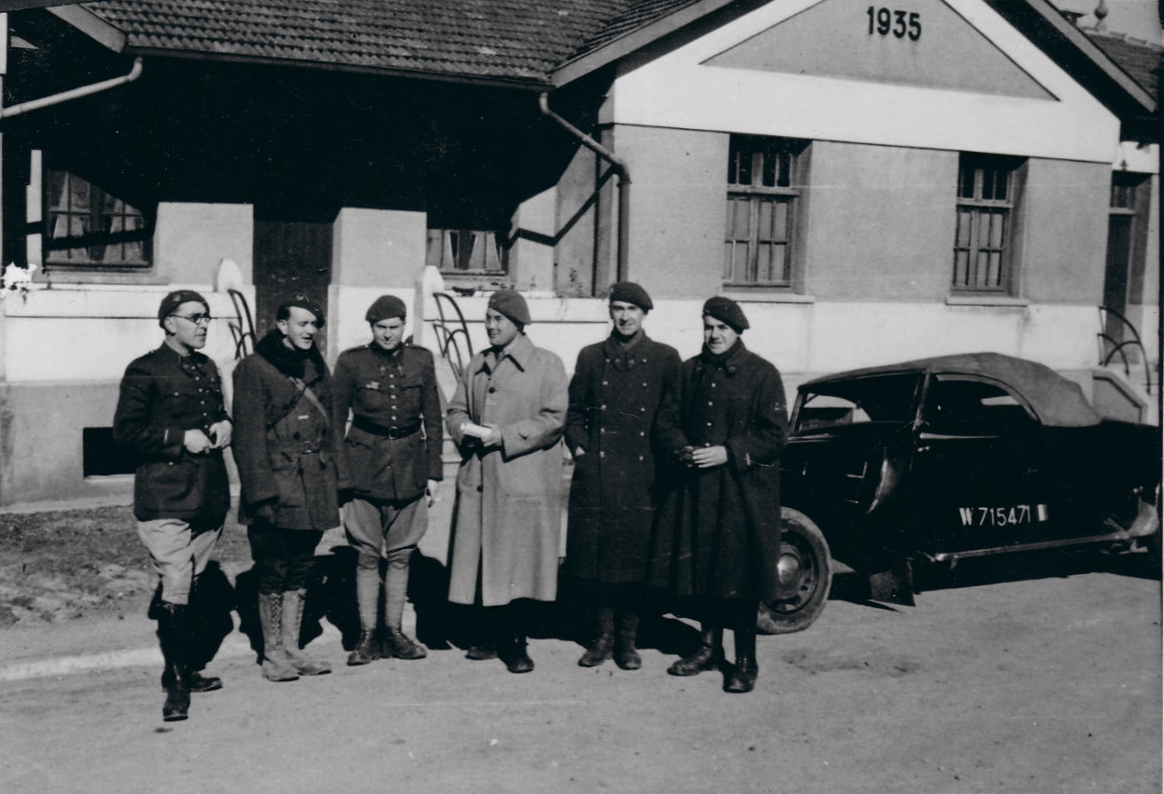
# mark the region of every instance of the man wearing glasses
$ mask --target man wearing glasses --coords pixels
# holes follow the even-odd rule
[[[219,371],[210,359],[198,351],[204,346],[211,317],[206,299],[194,290],[178,290],[167,295],[159,305],[158,320],[166,335],[162,346],[130,363],[121,382],[113,430],[114,440],[139,454],[141,461],[135,472],[134,510],[139,533],[161,582],[149,612],[158,622],[158,637],[166,665],[161,681],[167,695],[163,710],[164,721],[186,720],[191,692],[203,692],[222,688],[219,678],[202,676],[197,668],[199,655],[193,645],[193,615],[191,611],[198,576],[204,572],[221,533],[231,499],[222,450],[231,443],[232,425],[225,408]]]

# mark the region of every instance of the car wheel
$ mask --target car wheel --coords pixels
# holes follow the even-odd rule
[[[783,508],[780,551],[777,564],[778,598],[760,604],[757,626],[758,632],[766,634],[786,634],[805,630],[815,622],[826,605],[832,581],[831,558],[828,545],[823,534],[814,522],[804,514],[791,508]]]

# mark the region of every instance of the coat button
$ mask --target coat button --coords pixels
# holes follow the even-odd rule
[[[478,485],[477,487],[476,485],[476,491],[480,493],[481,492],[483,492],[483,487],[482,485]]]
[[[293,435],[293,439],[297,441],[300,440],[300,433],[296,432]]]

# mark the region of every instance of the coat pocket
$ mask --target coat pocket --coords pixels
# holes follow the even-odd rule
[[[272,472],[275,478],[279,493],[278,507],[283,508],[295,508],[302,507],[305,503],[305,499],[301,476],[298,456],[285,452],[277,452],[272,456],[271,463]]]

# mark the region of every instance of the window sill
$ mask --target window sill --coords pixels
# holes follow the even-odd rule
[[[815,303],[816,299],[812,296],[782,291],[764,291],[760,289],[753,290],[729,289],[724,289],[722,295],[738,302],[759,303],[777,303],[808,304]]]
[[[945,301],[948,306],[979,306],[1000,307],[1023,308],[1029,306],[1030,300],[999,295],[959,295],[957,296],[948,296]]]
[[[90,271],[75,269],[54,268],[50,266],[48,274],[38,270],[33,276],[34,283],[43,284],[50,288],[54,286],[63,287],[82,284],[87,285],[105,284],[112,285],[163,285],[170,282],[154,272],[151,267],[138,270],[96,270]]]

